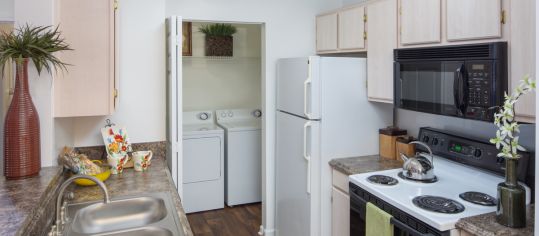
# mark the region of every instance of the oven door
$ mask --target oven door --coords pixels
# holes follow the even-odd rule
[[[366,236],[366,206],[367,202],[371,202],[380,208],[389,213],[394,215],[398,214],[402,216],[405,214],[392,206],[380,200],[370,196],[370,194],[361,194],[362,190],[355,189],[353,185],[350,186],[350,236]],[[422,232],[401,221],[394,216],[390,221],[394,228],[394,236],[440,236],[448,234],[448,233],[435,234]],[[362,195],[371,200],[367,200],[360,196]],[[418,222],[413,220],[409,219],[417,225]]]
[[[412,61],[410,62],[395,62],[395,103],[398,108],[443,115],[456,116],[463,116],[466,110],[468,97],[467,80],[467,76],[465,72],[465,61]]]

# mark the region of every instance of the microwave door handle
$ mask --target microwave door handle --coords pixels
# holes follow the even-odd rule
[[[466,92],[464,83],[465,83],[464,78],[464,64],[462,64],[456,71],[456,78],[454,81],[454,86],[453,91],[454,95],[455,105],[459,114],[463,115],[465,111],[464,109],[465,107],[465,98],[464,93]]]

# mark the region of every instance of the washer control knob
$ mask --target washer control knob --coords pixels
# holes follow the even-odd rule
[[[223,117],[223,118],[227,116],[226,112],[221,112],[221,117]]]
[[[439,141],[438,138],[433,138],[432,144],[434,145],[438,145]]]
[[[199,119],[203,120],[207,120],[210,116],[208,113],[204,112],[203,112],[199,114]]]
[[[428,137],[430,136],[424,136],[423,138],[423,142],[428,143],[430,138]]]
[[[228,111],[227,115],[229,116],[227,117],[233,117],[233,115],[234,115],[232,111]]]
[[[254,109],[253,116],[256,117],[257,117],[257,118],[262,116],[262,111],[260,109],[256,109],[255,111]]]

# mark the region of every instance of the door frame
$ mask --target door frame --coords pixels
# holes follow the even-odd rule
[[[268,150],[272,143],[271,133],[266,132],[275,129],[267,122],[269,117],[267,107],[268,98],[268,94],[275,92],[273,91],[268,91],[266,84],[268,82],[266,76],[266,63],[267,59],[266,50],[267,46],[266,37],[266,22],[250,22],[206,19],[200,19],[184,18],[178,17],[179,21],[204,22],[213,22],[237,24],[251,24],[260,25],[261,35],[261,61],[260,59],[261,67],[260,73],[261,79],[261,85],[260,89],[261,95],[262,125],[262,154],[262,159],[261,163],[262,173],[262,224],[260,227],[259,235],[266,235],[271,236],[275,234],[274,226],[275,216],[275,161],[271,156],[272,150]],[[180,110],[178,106],[176,121],[178,142],[176,147],[178,151],[178,160],[182,160],[182,140],[183,132],[181,128],[183,123],[181,113],[184,110],[182,105]],[[178,91],[182,91],[182,61],[180,56],[176,62],[178,68],[177,73],[177,83],[175,87]],[[182,104],[182,93],[177,94],[179,104]],[[180,163],[178,163],[178,174],[181,170]],[[181,53],[181,48],[180,46],[177,53]],[[177,179],[181,179],[180,173]],[[271,114],[275,113],[269,112]]]

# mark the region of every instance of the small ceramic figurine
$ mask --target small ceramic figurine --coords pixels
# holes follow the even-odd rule
[[[138,151],[132,153],[133,163],[134,161],[134,167],[135,171],[146,171],[150,163],[151,159],[153,156],[153,152],[151,151]]]

